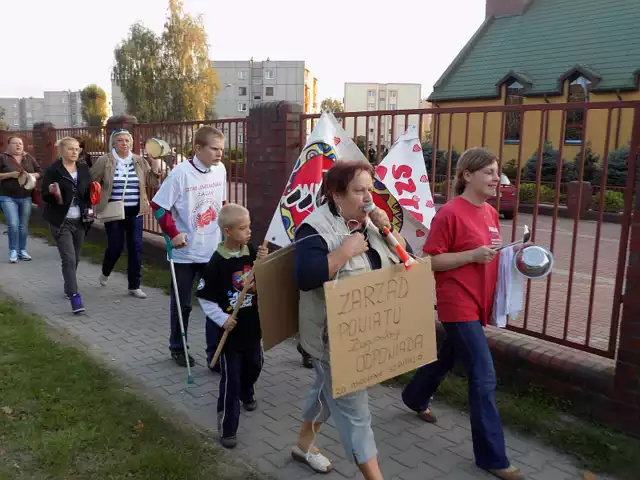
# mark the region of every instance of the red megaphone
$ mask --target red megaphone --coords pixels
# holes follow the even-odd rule
[[[90,186],[90,200],[92,205],[96,205],[100,202],[101,196],[101,186],[99,182],[92,182]]]

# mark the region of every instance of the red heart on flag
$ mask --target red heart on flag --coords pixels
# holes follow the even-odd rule
[[[413,147],[413,152],[420,152],[421,148],[419,144],[415,144]]]
[[[340,144],[341,141],[339,137],[334,137],[334,143],[336,146]]]
[[[428,176],[426,175],[422,175],[420,179],[421,182],[424,183],[428,183]]]
[[[415,194],[412,198],[413,201],[417,203],[420,203],[420,197],[416,195]]]
[[[376,173],[381,181],[384,181],[384,179],[386,176],[387,172],[387,168],[381,165],[379,165],[376,169]]]
[[[429,208],[433,208],[434,206],[434,202],[432,200],[428,200],[426,203],[426,207]]]
[[[417,237],[421,237],[425,236],[425,232],[422,230],[418,229],[417,231],[416,229],[416,235]]]

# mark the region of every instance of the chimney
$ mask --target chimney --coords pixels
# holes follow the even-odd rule
[[[517,15],[523,13],[528,5],[533,0],[486,0],[486,18],[495,17],[499,17],[509,15]]]

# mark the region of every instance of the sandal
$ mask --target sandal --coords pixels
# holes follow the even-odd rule
[[[328,458],[327,458],[319,452],[303,452],[297,445],[292,448],[291,454],[293,459],[308,466],[315,472],[325,474],[332,472],[332,465]]]

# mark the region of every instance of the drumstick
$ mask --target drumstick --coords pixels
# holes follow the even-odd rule
[[[255,274],[253,267],[244,283],[244,286],[237,299],[236,304],[230,318],[235,319],[254,278]],[[225,331],[221,339],[212,359],[210,363],[210,367],[212,370],[215,366],[219,358],[230,331],[225,329]],[[263,248],[268,246],[268,240],[265,239],[262,244]]]

